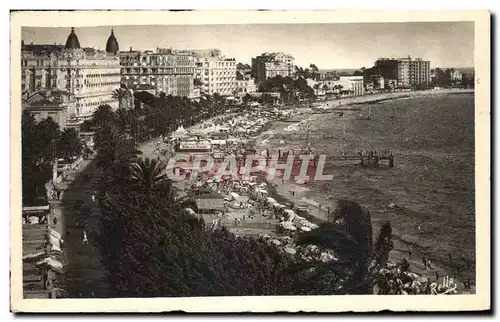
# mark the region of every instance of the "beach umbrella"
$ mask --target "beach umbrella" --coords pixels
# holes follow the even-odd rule
[[[307,232],[311,231],[311,228],[310,228],[306,226],[302,226],[301,229],[302,231]]]
[[[280,244],[282,243],[278,240],[274,239],[273,241],[272,239],[272,243],[278,246],[282,245]]]
[[[296,254],[297,251],[293,248],[289,247],[285,247],[287,248],[284,248],[284,251],[289,254],[293,255]]]

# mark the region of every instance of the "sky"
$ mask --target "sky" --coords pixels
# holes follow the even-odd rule
[[[431,61],[431,67],[474,67],[474,22],[412,22],[407,23],[292,24],[192,25],[112,26],[121,50],[137,49],[144,50],[162,48],[188,49],[193,48],[219,48],[226,57],[233,57],[239,62],[251,64],[251,58],[265,52],[284,52],[294,55],[296,65],[306,67],[313,62],[319,69],[341,69],[371,67],[378,57],[417,57]],[[22,27],[22,39],[27,43],[44,44],[65,43],[71,28]],[[109,26],[75,27],[81,46],[104,49],[111,30]]]

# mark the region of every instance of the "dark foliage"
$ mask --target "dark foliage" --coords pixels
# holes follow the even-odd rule
[[[373,280],[369,265],[372,253],[372,234],[370,213],[355,202],[347,200],[340,200],[335,211],[335,218],[333,223],[323,223],[319,228],[299,236],[298,245],[315,245],[321,248],[334,251],[338,261],[331,261],[323,262],[319,260],[307,263],[305,267],[313,267],[312,271],[308,270],[302,278],[305,282],[302,289],[306,294],[371,294]]]
[[[22,174],[23,204],[28,205],[38,204],[42,200],[46,200],[45,185],[52,178],[53,162],[56,158],[63,158],[70,161],[73,156],[79,156],[82,152],[82,144],[75,130],[65,130],[61,132],[59,125],[50,118],[44,119],[37,123],[32,115],[27,112],[23,112],[22,117],[21,141],[22,153]]]

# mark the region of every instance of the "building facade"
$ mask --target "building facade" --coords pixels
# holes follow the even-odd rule
[[[388,84],[392,87],[408,88],[415,87],[428,87],[431,81],[430,61],[425,61],[420,58],[413,59],[409,56],[405,58],[379,58],[375,63],[373,67],[365,70],[364,73],[364,80],[365,84],[373,84],[373,87],[377,87],[381,77],[384,79],[384,88]],[[393,85],[396,80],[396,86]]]
[[[254,76],[257,83],[259,83],[271,78],[275,77],[279,75],[285,77],[292,77],[294,72],[294,59],[291,55],[279,52],[280,53],[265,53],[252,59],[252,73]]]
[[[399,62],[398,69],[398,87],[417,87],[421,86],[425,87],[429,86],[431,77],[430,72],[430,61],[425,61],[420,58],[413,59],[410,57],[405,58],[401,58]]]
[[[458,70],[454,70],[451,74],[451,80],[454,81],[462,81],[463,77],[463,73]]]
[[[235,93],[241,96],[241,95],[245,96],[244,95],[257,92],[257,87],[255,83],[253,78],[249,79],[237,80],[237,88]]]
[[[122,82],[132,89],[140,89],[148,86],[155,91],[156,96],[162,93],[166,95],[181,96],[191,98],[199,97],[194,85],[194,78],[196,62],[195,57],[189,54],[176,53],[169,49],[157,48],[156,52],[150,51],[133,51],[131,48],[129,51],[120,53],[120,58]]]
[[[66,91],[42,89],[29,93],[27,91],[22,99],[22,109],[31,113],[34,117],[36,122],[39,122],[44,119],[50,117],[57,123],[58,123],[61,129],[65,129],[68,123],[69,115],[75,112],[76,100],[74,95]]]
[[[237,73],[237,64],[235,59],[222,56],[218,50],[212,50],[210,51],[198,53],[196,57],[197,63],[197,69],[195,76],[200,84],[200,90],[202,94],[211,95],[217,93],[222,96],[230,96],[237,92],[238,86],[236,77]],[[208,53],[210,55],[203,55]]]
[[[75,95],[75,108],[68,116],[71,122],[80,122],[91,117],[94,111],[99,105],[108,104],[114,109],[118,108],[118,102],[114,97],[113,92],[120,87],[120,62],[118,54],[119,47],[112,29],[106,47],[106,51],[102,51],[91,48],[82,48],[74,29],[72,28],[65,45],[23,45],[21,62],[22,66],[22,91],[30,93],[44,88],[63,90]]]
[[[363,76],[340,76],[337,84],[342,86],[344,90],[349,90],[353,96],[357,96],[365,94],[364,93],[364,81]]]

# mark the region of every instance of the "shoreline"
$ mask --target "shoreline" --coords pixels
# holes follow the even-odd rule
[[[324,102],[340,102],[343,104],[340,106],[349,105],[355,105],[367,103],[377,103],[381,102],[394,100],[399,99],[411,98],[421,96],[436,95],[459,94],[474,94],[476,90],[472,89],[444,89],[436,90],[430,89],[432,90],[412,91],[392,92],[388,93],[372,94],[368,94],[361,96],[348,97],[336,99],[326,100],[318,100],[319,103]]]
[[[410,270],[429,279],[430,282],[436,282],[436,271],[438,275],[438,285],[446,276],[454,279],[457,284],[458,293],[469,293],[464,291],[464,284],[453,276],[453,267],[449,267],[450,265],[430,257],[432,264],[432,269],[426,269],[422,261],[423,253],[415,248],[418,246],[404,240],[403,236],[393,234],[394,249],[390,253],[389,261],[397,263],[406,258],[410,265]],[[434,90],[414,92],[407,92],[389,93],[373,96],[353,98],[347,102],[342,98],[342,107],[349,111],[349,106],[354,106],[366,103],[374,103],[433,95],[464,94],[474,94],[474,90],[464,89],[450,90]],[[308,207],[309,216],[313,218],[312,222],[324,222],[326,219],[326,206],[320,202],[308,202],[307,198],[301,197],[301,192],[296,191],[295,196],[292,196],[291,191],[295,185],[284,183],[280,188],[276,184],[270,183],[273,188],[273,193],[275,198],[284,200],[284,202],[293,203],[298,205],[304,204]],[[308,121],[319,116],[316,114],[311,114],[301,113],[292,119],[299,121]],[[470,293],[475,293],[475,277],[468,271],[463,271],[461,279],[471,278],[472,284]],[[264,131],[259,135],[259,140],[272,133],[268,131]],[[410,259],[408,250],[411,246],[412,250],[412,255]],[[326,108],[325,114],[333,113]],[[376,226],[373,220],[373,210],[372,213],[372,226]],[[277,133],[283,130],[274,130],[273,135]],[[274,121],[270,123],[270,127],[278,122]],[[374,236],[379,232],[374,229]],[[297,185],[299,190],[304,188]]]

